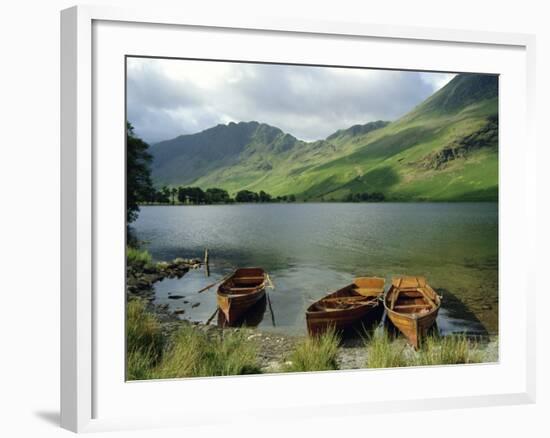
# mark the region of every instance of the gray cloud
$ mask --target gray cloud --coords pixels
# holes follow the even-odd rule
[[[453,76],[448,74],[294,66],[130,58],[128,62],[127,91],[127,108],[128,118],[135,128],[137,134],[149,142],[164,140],[183,134],[198,132],[220,123],[255,120],[273,125],[301,139],[310,140],[324,138],[338,129],[379,119],[393,120],[404,114],[425,99]]]

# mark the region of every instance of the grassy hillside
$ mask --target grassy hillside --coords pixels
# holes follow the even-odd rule
[[[382,192],[388,199],[449,201],[468,200],[496,200],[498,196],[498,80],[496,76],[465,74],[456,77],[444,87],[408,114],[393,123],[375,122],[338,131],[324,140],[308,143],[300,141],[276,128],[254,122],[222,125],[192,136],[184,136],[154,146],[154,177],[157,183],[180,184],[193,184],[203,188],[220,187],[232,193],[244,189],[256,191],[263,190],[273,195],[296,194],[300,200],[343,200],[349,193]]]

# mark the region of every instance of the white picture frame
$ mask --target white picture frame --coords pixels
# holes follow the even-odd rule
[[[262,385],[273,392],[277,408],[240,404],[241,416],[270,420],[282,415],[294,418],[331,415],[361,415],[365,413],[530,403],[535,401],[535,313],[534,309],[535,277],[528,263],[535,243],[535,218],[526,212],[535,204],[535,146],[532,127],[534,103],[534,36],[526,35],[378,25],[359,23],[313,22],[306,20],[255,19],[194,16],[190,11],[132,10],[105,7],[79,6],[62,11],[61,16],[61,232],[62,237],[61,308],[61,426],[75,432],[201,424],[215,417],[219,423],[229,421],[233,413],[211,404],[208,413],[199,404],[168,409],[157,400],[171,397],[184,386],[186,391],[199,393],[215,385],[228,391],[237,387],[242,392]],[[198,38],[190,57],[205,52],[202,57],[216,59],[216,39],[225,32],[235,40],[222,59],[258,60],[259,48],[269,60],[299,62],[307,49],[312,61],[331,60],[330,64],[350,65],[345,46],[370,44],[375,54],[377,43],[391,49],[393,56],[379,54],[371,66],[450,71],[474,71],[501,74],[501,120],[515,120],[514,124],[501,123],[500,180],[500,285],[502,292],[499,311],[502,342],[499,364],[471,366],[319,373],[129,383],[120,380],[120,366],[124,359],[123,320],[124,292],[104,295],[105,285],[123,283],[123,229],[119,229],[124,215],[123,190],[120,185],[124,152],[124,101],[120,99],[122,55],[155,54],[161,56],[185,54],[166,43],[183,31],[182,38]],[[405,380],[409,376],[421,377],[429,375],[437,382],[456,382],[453,388],[442,385],[420,392],[413,385],[404,389],[401,394],[383,392],[388,378]],[[507,299],[508,276],[511,266],[524,282],[517,303]],[[321,379],[332,394],[329,401],[309,392]],[[159,406],[146,406],[146,416],[130,401],[155,400]],[[369,392],[339,393],[339,388],[355,388],[359,383],[369,385]],[[292,390],[296,399],[286,405],[276,390]],[[523,200],[522,208],[511,209],[509,199]],[[460,381],[474,378],[477,391]],[[109,144],[113,156],[105,160],[105,144]],[[509,145],[521,143],[521,157]],[[294,53],[287,50],[289,43],[296,46]],[[521,238],[513,233],[522,227]],[[508,183],[513,171],[514,185]],[[509,327],[515,315],[515,327]],[[126,412],[118,408],[128,404]],[[280,45],[287,53],[276,50]],[[253,43],[236,44],[245,40]]]

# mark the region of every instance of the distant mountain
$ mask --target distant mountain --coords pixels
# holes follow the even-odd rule
[[[366,134],[377,129],[383,128],[391,122],[385,121],[377,121],[364,124],[360,124],[354,125],[346,129],[341,129],[330,135],[327,138],[328,141],[339,139],[346,137],[354,137]]]
[[[418,110],[425,113],[433,112],[438,113],[452,113],[471,105],[474,105],[486,100],[490,100],[498,97],[498,77],[493,75],[467,74],[462,74],[457,76],[444,87],[426,100],[419,106]]]
[[[351,193],[383,192],[389,200],[496,200],[498,196],[498,77],[489,75],[461,74],[406,115],[394,122],[377,121],[340,130],[319,141],[303,142],[275,127],[256,122],[244,122],[219,125],[196,134],[181,136],[152,146],[154,182],[158,185],[195,185],[203,188],[216,187],[224,188],[232,193],[244,189],[257,191],[262,190],[274,195],[295,194],[300,200],[343,199]]]
[[[260,157],[280,154],[294,147],[299,141],[292,136],[283,132],[277,128],[256,122],[242,122],[225,125],[219,125],[196,134],[180,136],[174,139],[155,144],[151,150],[154,156],[153,167],[153,179],[160,184],[187,184],[213,171],[235,165],[243,161],[252,159],[260,169],[267,170],[271,169],[270,161],[264,161]]]

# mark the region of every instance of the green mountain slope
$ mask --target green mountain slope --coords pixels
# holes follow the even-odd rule
[[[280,129],[256,122],[242,123],[225,125],[219,125],[196,134],[180,136],[174,139],[158,143],[152,148],[153,158],[153,178],[158,183],[173,185],[190,183],[198,178],[220,169],[234,166],[246,161],[251,162],[259,170],[270,170],[272,165],[269,160],[263,160],[262,157],[276,157],[301,142],[289,134],[283,133]]]
[[[233,193],[243,189],[258,191],[263,190],[274,195],[294,194],[301,200],[342,200],[350,193],[383,192],[389,200],[496,200],[498,196],[498,80],[496,76],[464,74],[457,76],[444,87],[402,118],[393,122],[374,122],[337,131],[324,140],[308,143],[300,141],[276,128],[255,122],[221,125],[191,136],[184,136],[153,146],[154,163],[153,176],[157,184],[193,184],[203,188],[220,187]]]

